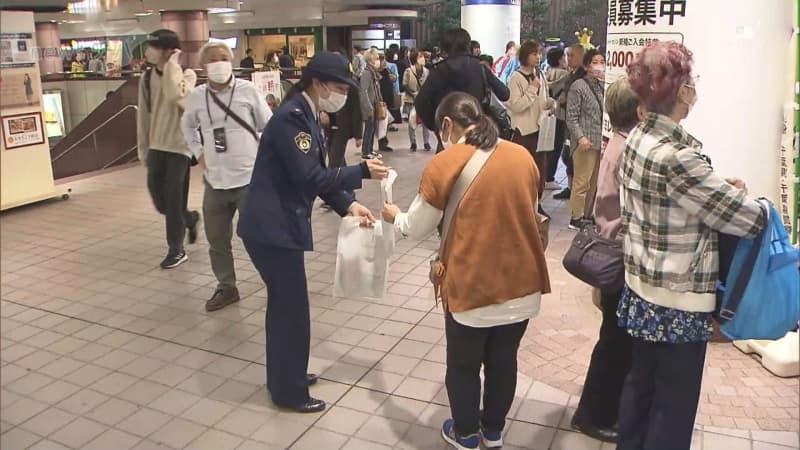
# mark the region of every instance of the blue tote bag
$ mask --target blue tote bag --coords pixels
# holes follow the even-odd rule
[[[754,239],[740,239],[733,257],[722,297],[721,308],[718,315],[722,333],[732,340],[756,339],[776,340],[784,337],[788,331],[796,329],[800,320],[800,251],[792,246],[785,228],[775,207],[770,204],[767,225],[760,235]]]

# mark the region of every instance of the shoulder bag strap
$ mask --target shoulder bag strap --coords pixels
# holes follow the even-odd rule
[[[490,150],[485,150],[477,149],[459,175],[449,196],[447,204],[445,208],[442,224],[442,232],[439,256],[443,261],[448,247],[448,240],[452,229],[454,216],[460,205],[464,195],[491,156],[496,151],[497,145]]]
[[[229,116],[236,122],[252,135],[252,136],[258,142],[258,136],[256,131],[251,124],[248,123],[223,103],[215,93],[209,89],[207,91],[210,95],[215,104],[225,112]]]

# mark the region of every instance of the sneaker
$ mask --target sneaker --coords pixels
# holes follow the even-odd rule
[[[380,149],[380,151],[385,152],[392,152],[395,150],[391,147],[389,147],[388,145]]]
[[[441,434],[443,439],[454,448],[458,450],[470,450],[479,449],[481,440],[479,434],[477,433],[464,437],[458,437],[455,432],[453,419],[447,419],[443,424]]]
[[[233,287],[231,288],[217,288],[210,300],[206,301],[205,307],[206,311],[211,312],[221,309],[240,300],[240,296],[237,287]]]
[[[560,192],[553,195],[553,199],[560,200],[569,200],[571,196],[571,192],[570,188],[565,188]]]
[[[569,229],[575,231],[579,231],[583,229],[586,224],[585,220],[582,218],[578,219],[571,219],[568,226]]]
[[[188,257],[184,250],[179,252],[170,252],[161,263],[160,266],[163,269],[171,269],[176,267],[188,261]]]
[[[412,144],[410,147],[410,151],[413,152],[417,152],[417,146],[416,144]]]
[[[200,212],[196,211],[190,211],[191,221],[187,223],[188,237],[188,243],[193,244],[197,241],[198,233],[198,226],[201,220]]]
[[[366,155],[362,155],[362,159],[365,160],[370,160],[378,158],[378,157],[376,154],[372,153]]]
[[[561,187],[557,182],[553,181],[548,181],[545,186],[545,190],[559,190],[562,188]]]
[[[432,150],[432,148],[430,144],[425,144],[424,147],[425,151],[429,151],[428,152]]]
[[[503,440],[501,432],[493,432],[482,429],[480,430],[481,438],[484,447],[488,449],[499,448],[503,447]]]

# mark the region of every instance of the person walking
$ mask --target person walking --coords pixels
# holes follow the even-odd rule
[[[275,405],[300,413],[318,412],[325,409],[325,402],[310,397],[309,386],[317,382],[317,375],[307,374],[310,348],[310,316],[304,252],[313,250],[311,213],[316,197],[320,197],[342,216],[351,215],[360,218],[362,226],[371,226],[375,219],[368,209],[355,201],[348,192],[360,188],[364,178],[382,179],[388,175],[388,169],[380,160],[366,161],[354,166],[328,168],[325,163],[327,151],[318,118],[319,110],[331,114],[340,110],[347,101],[348,88],[357,86],[350,73],[347,59],[328,51],[316,54],[302,70],[302,75],[267,125],[261,138],[248,194],[241,209],[238,232],[251,259],[267,287],[266,332],[266,361],[267,389]]]
[[[188,229],[188,240],[190,244],[196,242],[200,213],[187,210],[190,168],[192,154],[181,131],[180,122],[186,99],[196,84],[196,73],[190,69],[183,70],[177,61],[180,55],[180,42],[176,33],[162,28],[149,35],[146,44],[145,56],[151,67],[141,78],[139,85],[137,128],[137,140],[139,159],[145,163],[147,168],[147,185],[156,210],[165,217],[168,252],[160,266],[164,269],[174,268],[189,260],[184,248],[184,240]]]
[[[257,153],[259,133],[266,125],[272,114],[266,103],[252,82],[235,78],[232,65],[233,53],[224,42],[209,42],[200,51],[201,62],[208,76],[208,83],[197,88],[189,95],[181,122],[182,131],[190,148],[204,170],[205,191],[203,201],[203,215],[205,219],[205,233],[208,241],[211,266],[218,283],[211,298],[206,302],[205,309],[210,312],[218,310],[239,300],[231,241],[233,234],[233,221],[236,211],[240,209],[246,195]]]
[[[417,96],[421,88],[427,80],[430,72],[425,66],[425,58],[420,52],[415,49],[411,51],[411,58],[415,62],[414,66],[407,68],[403,75],[403,114],[410,118],[408,125],[408,131],[411,152],[417,152],[416,130],[418,127],[417,123],[411,122],[411,113],[414,108],[414,104]],[[430,138],[430,130],[422,123],[422,130],[423,142],[425,151],[431,151]],[[416,122],[416,114],[413,120]]]
[[[585,76],[573,82],[567,96],[567,108],[566,121],[574,148],[571,154],[574,166],[573,186],[570,200],[571,218],[568,228],[579,231],[585,224],[592,222],[592,215],[602,140],[603,102],[604,91],[602,82],[605,74],[605,57],[596,50],[589,50],[584,57]]]
[[[537,218],[539,173],[527,150],[516,144],[501,140],[496,126],[473,96],[462,92],[455,92],[446,96],[437,110],[436,121],[449,150],[435,155],[423,173],[419,191],[407,213],[401,213],[397,205],[385,204],[382,218],[393,225],[396,231],[416,239],[425,239],[441,225],[442,241],[440,257],[435,266],[434,288],[444,307],[447,362],[445,381],[452,417],[443,422],[441,436],[452,447],[459,450],[478,449],[482,440],[485,448],[501,448],[506,417],[514,400],[517,381],[517,351],[530,319],[538,314],[542,295],[550,292],[549,276]],[[484,375],[483,390],[480,379],[482,366]]]

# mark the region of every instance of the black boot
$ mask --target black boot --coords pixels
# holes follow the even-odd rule
[[[378,143],[379,145],[379,151],[386,152],[393,152],[393,149],[387,144],[389,143],[388,138],[384,137],[384,138],[379,139]]]

